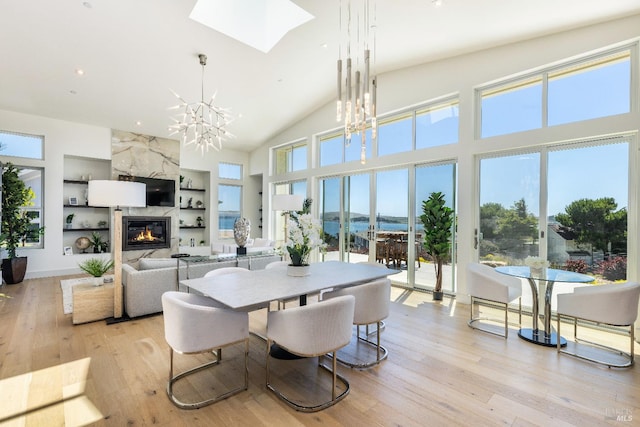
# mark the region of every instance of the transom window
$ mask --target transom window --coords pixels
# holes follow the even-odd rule
[[[44,136],[31,135],[4,131],[0,131],[0,156],[5,156],[18,157],[43,160],[43,154]]]
[[[479,89],[477,93],[480,105],[479,129],[480,137],[484,138],[592,119],[631,112],[631,49],[621,50],[548,69],[540,73]]]
[[[219,178],[225,179],[229,179],[238,180],[242,179],[242,165],[237,164],[225,163],[219,163]]]
[[[304,141],[297,142],[289,145],[277,148],[274,150],[275,164],[275,173],[279,174],[307,169],[307,143],[305,139]]]

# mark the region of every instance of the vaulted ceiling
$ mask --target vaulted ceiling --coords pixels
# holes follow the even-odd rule
[[[204,52],[208,57],[204,86],[205,98],[217,91],[215,104],[230,108],[236,117],[230,131],[237,137],[225,146],[246,150],[251,150],[335,97],[339,33],[339,11],[349,0],[293,0],[296,4],[314,16],[312,20],[290,31],[266,54],[190,19],[195,0],[0,0],[0,109],[8,110],[165,137],[172,112],[167,108],[177,103],[171,89],[190,101],[198,101],[201,90],[201,69],[197,55]],[[371,0],[376,9],[376,71],[380,73],[433,60],[640,13],[640,0],[444,0],[439,8],[430,0]],[[85,72],[81,77],[76,72],[79,68]]]

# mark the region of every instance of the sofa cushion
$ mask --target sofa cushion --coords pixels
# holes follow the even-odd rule
[[[256,247],[270,247],[274,245],[274,243],[272,240],[261,238],[255,238],[254,241],[253,246]]]
[[[177,266],[176,260],[169,258],[143,258],[139,260],[138,271],[146,270],[162,268],[175,267]]]

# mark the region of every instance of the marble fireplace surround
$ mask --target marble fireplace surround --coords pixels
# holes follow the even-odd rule
[[[116,130],[112,130],[111,156],[112,160],[111,179],[117,180],[120,175],[127,175],[174,180],[179,183],[180,167],[180,148],[179,141]],[[165,258],[178,251],[179,237],[179,232],[171,232],[170,248],[156,249],[134,250],[123,252],[123,263],[136,264],[140,258],[157,257]],[[177,231],[179,226],[179,207],[159,207],[153,206],[142,208],[123,208],[123,215],[128,216],[163,217],[171,217],[171,231]]]

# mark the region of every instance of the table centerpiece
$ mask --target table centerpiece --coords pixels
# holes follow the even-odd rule
[[[313,218],[310,214],[304,213],[292,212],[287,224],[288,232],[286,247],[291,259],[291,263],[289,264],[287,274],[291,276],[305,276],[310,274],[308,261],[310,253],[316,248],[324,250],[326,246],[322,239],[322,229],[319,220]]]

